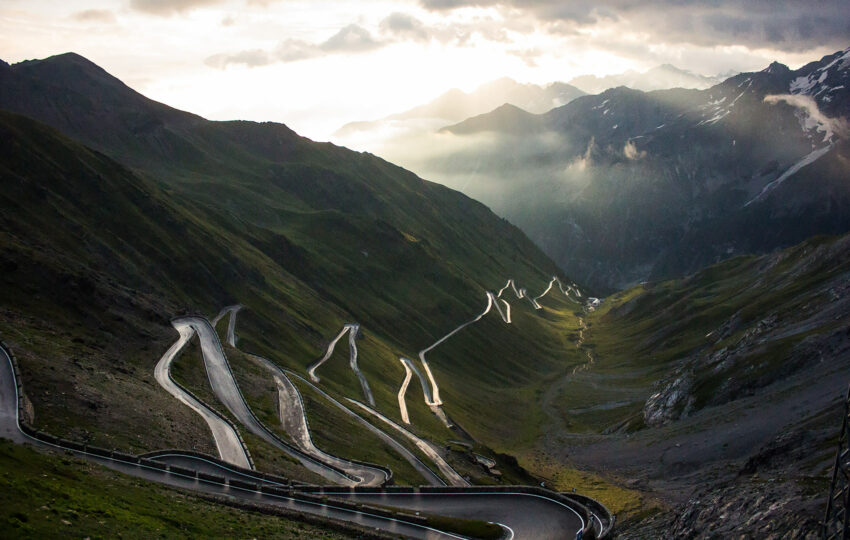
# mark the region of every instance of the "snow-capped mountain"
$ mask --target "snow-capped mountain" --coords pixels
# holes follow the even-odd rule
[[[682,275],[710,263],[741,253],[765,252],[795,243],[814,235],[850,231],[850,141],[847,124],[850,113],[850,49],[846,49],[794,70],[776,62],[759,72],[738,74],[706,90],[671,89],[646,93],[622,87],[578,99],[541,116],[511,111],[511,130],[504,129],[504,113],[483,115],[443,129],[457,140],[452,151],[431,158],[420,173],[466,191],[520,226],[570,273],[601,287],[617,287],[649,278]]]

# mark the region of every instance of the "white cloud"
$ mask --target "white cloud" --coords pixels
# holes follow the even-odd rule
[[[244,65],[248,67],[257,67],[264,66],[277,62],[294,62],[318,57],[324,55],[346,53],[363,53],[383,47],[386,44],[375,39],[368,30],[355,24],[351,24],[344,27],[322,43],[311,43],[303,40],[289,39],[280,42],[274,50],[253,49],[240,51],[235,53],[222,53],[210,56],[205,59],[205,64],[211,67],[223,69],[230,65]]]
[[[816,2],[802,2],[795,0],[777,0],[758,2],[747,2],[739,0],[715,0],[709,3],[697,0],[597,0],[593,2],[565,2],[561,0],[419,0],[424,8],[441,13],[447,13],[460,8],[476,8],[497,6],[508,7],[518,12],[531,14],[543,25],[548,25],[550,30],[567,34],[590,33],[602,26],[614,24],[620,28],[622,33],[637,32],[647,35],[651,43],[680,44],[695,44],[706,47],[741,45],[753,48],[767,48],[790,52],[800,52],[828,45],[835,49],[846,47],[850,14],[846,0],[820,0]]]
[[[228,55],[224,54],[213,55],[205,59],[205,63],[211,67],[223,69],[232,64],[240,64],[252,67],[264,66],[269,64],[272,60],[268,52],[262,50],[256,49],[254,50],[247,50]]]
[[[380,28],[383,32],[397,37],[411,39],[415,41],[426,41],[430,39],[430,32],[423,22],[410,14],[398,12],[394,12],[382,20],[379,25]]]
[[[638,151],[635,145],[632,140],[628,140],[625,145],[623,151],[626,158],[630,160],[638,160],[643,158],[647,155],[646,151]]]
[[[591,137],[585,152],[584,154],[578,156],[572,161],[568,165],[565,172],[583,172],[593,165],[593,153],[596,149],[595,137]]]
[[[164,15],[166,16],[201,7],[213,6],[221,1],[219,0],[130,0],[130,7],[138,11],[156,15]]]
[[[88,9],[76,12],[72,16],[73,19],[80,22],[100,24],[115,24],[117,20],[113,12],[105,9]]]
[[[242,118],[283,121],[315,138],[327,137],[347,121],[376,119],[429,101],[452,87],[469,90],[502,76],[539,85],[588,73],[603,75],[633,69],[642,71],[663,63],[709,75],[730,70],[759,70],[775,59],[794,67],[836,51],[826,41],[820,50],[797,53],[738,45],[711,46],[662,40],[648,25],[598,13],[595,22],[576,23],[582,16],[546,10],[540,0],[530,0],[526,7],[511,0],[449,10],[427,10],[416,0],[365,0],[361,2],[334,0],[118,0],[96,3],[85,0],[15,0],[0,3],[0,47],[5,61],[15,62],[74,50],[150,97],[215,119]],[[240,68],[239,75],[208,66]],[[650,11],[634,8],[634,17]],[[444,0],[444,4],[468,4]],[[824,11],[816,5],[815,15]]]
[[[804,122],[803,126],[808,129],[815,129],[820,132],[824,132],[824,141],[828,141],[835,136],[842,137],[847,137],[850,132],[846,118],[834,118],[828,117],[820,111],[816,102],[811,96],[801,95],[782,94],[784,95],[767,95],[764,99],[765,102],[771,104],[785,103],[799,110],[804,117]]]

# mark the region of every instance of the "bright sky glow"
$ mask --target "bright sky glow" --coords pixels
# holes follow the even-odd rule
[[[788,7],[786,26],[799,29],[792,34],[775,37],[776,29],[758,27],[733,0],[716,2],[713,11],[675,3],[675,10],[622,0],[601,1],[589,11],[572,2],[425,0],[394,1],[186,0],[4,0],[0,8],[0,58],[10,63],[71,51],[82,54],[148,97],[212,119],[243,119],[281,121],[304,135],[324,141],[345,122],[374,119],[424,103],[451,88],[470,90],[483,83],[502,77],[541,84],[585,74],[606,75],[631,69],[644,70],[666,62],[705,75],[762,68],[775,59],[794,66],[847,46],[850,38],[840,33],[848,21],[840,2],[821,2],[814,15]],[[706,29],[697,40],[675,29],[690,24]],[[804,16],[815,19],[808,26],[791,23]],[[661,31],[657,18],[671,14]],[[837,19],[833,29],[817,22]]]

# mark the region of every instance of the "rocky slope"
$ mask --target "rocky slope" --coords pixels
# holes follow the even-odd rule
[[[548,450],[585,468],[604,470],[636,487],[657,493],[669,506],[653,519],[621,521],[620,532],[628,538],[653,537],[668,527],[672,536],[707,538],[720,535],[801,538],[812,532],[824,509],[850,373],[846,360],[850,344],[850,234],[839,237],[817,238],[771,255],[736,257],[682,279],[641,285],[608,298],[589,316],[583,346],[594,352],[592,367],[566,378],[552,404],[563,412],[565,429],[549,431]]]

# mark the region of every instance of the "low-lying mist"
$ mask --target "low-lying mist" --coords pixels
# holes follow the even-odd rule
[[[460,135],[443,129],[445,120],[433,119],[413,121],[409,120],[389,120],[370,123],[359,129],[348,128],[344,133],[339,133],[336,142],[361,151],[368,151],[411,170],[426,179],[444,184],[484,203],[509,219],[515,216],[517,207],[537,208],[575,201],[594,179],[610,175],[610,166],[636,162],[646,157],[646,151],[638,149],[631,140],[622,147],[600,146],[591,135],[589,140],[547,129],[523,134],[509,134],[487,131]]]

